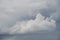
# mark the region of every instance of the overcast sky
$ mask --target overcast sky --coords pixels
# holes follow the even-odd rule
[[[0,34],[21,34],[30,33],[43,32],[41,31],[45,32],[56,32],[54,31],[60,32],[60,0],[0,0]],[[6,39],[6,40],[10,40],[14,39],[15,40],[16,39],[17,40],[15,36],[10,39]],[[49,33],[47,34],[51,35]],[[21,40],[23,40],[22,38]],[[40,33],[40,35],[41,35],[41,34]],[[0,35],[0,37],[1,37],[1,36]],[[29,38],[29,40],[30,40],[30,39]],[[48,40],[48,39],[47,38],[47,40]],[[53,40],[53,39],[52,38],[52,40]],[[55,40],[55,39],[54,38],[54,40]]]

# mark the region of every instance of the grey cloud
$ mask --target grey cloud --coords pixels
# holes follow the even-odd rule
[[[60,33],[59,34],[57,33],[60,32],[60,5],[60,0],[0,0],[0,40],[59,40],[59,37]],[[21,35],[20,32],[28,32],[25,34],[22,33]],[[37,18],[37,16],[39,12],[39,16]],[[58,32],[52,32],[54,31],[58,31]],[[42,30],[43,33],[41,33],[41,31]],[[40,33],[36,33],[39,32],[40,32]],[[41,21],[42,20],[44,21]],[[39,25],[40,24],[42,25]],[[48,32],[50,33],[47,33]]]
[[[1,0],[0,7],[1,11],[0,9],[0,32],[4,33],[7,32],[8,34],[8,30],[6,30],[12,27],[17,23],[15,22],[27,21],[28,19],[28,21],[32,19],[34,20],[36,15],[39,13],[40,13],[46,17],[47,15],[47,17],[50,16],[49,18],[52,19],[56,20],[54,19],[56,18],[57,19],[58,18],[59,20],[59,16],[58,15],[60,15],[60,14],[58,14],[57,13],[58,11],[56,10],[58,10],[57,7],[58,7],[57,4],[56,0],[24,0],[26,1],[22,0]],[[55,15],[56,13],[57,15]],[[57,18],[57,16],[58,16],[58,17]],[[50,18],[50,17],[51,17],[52,18]]]
[[[0,40],[59,40],[58,35],[56,32],[43,32],[39,33],[32,33],[28,34],[30,33],[25,34],[21,34],[9,35],[5,35],[7,34],[3,35],[2,34],[2,39]]]

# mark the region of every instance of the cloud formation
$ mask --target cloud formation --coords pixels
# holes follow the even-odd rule
[[[44,31],[51,31],[55,30],[56,26],[56,22],[52,19],[46,18],[40,14],[37,14],[36,18],[33,20],[31,18],[31,20],[19,22],[10,29],[11,31],[11,33],[22,33],[31,32]]]
[[[0,7],[0,33],[14,33],[27,32],[33,32],[37,31],[46,30],[51,31],[52,30],[53,31],[56,27],[56,20],[60,19],[59,18],[60,13],[58,13],[59,11],[58,12],[59,8],[57,4],[59,4],[55,1],[57,0],[1,0]],[[57,7],[58,7],[58,8],[57,9]]]

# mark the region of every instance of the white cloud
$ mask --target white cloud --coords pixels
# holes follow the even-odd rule
[[[51,31],[55,30],[56,26],[56,22],[52,19],[46,18],[40,14],[37,14],[36,18],[33,20],[31,20],[19,22],[10,29],[10,33],[14,33],[12,34],[17,33],[22,33],[31,32],[44,31]]]

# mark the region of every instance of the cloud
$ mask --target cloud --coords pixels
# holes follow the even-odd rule
[[[60,0],[0,0],[0,35],[2,34],[2,36],[0,36],[0,39],[1,40],[31,40],[29,39],[34,40],[38,39],[37,40],[41,39],[44,40],[49,40],[47,39],[51,40],[49,39],[56,40],[58,39],[58,33],[54,31],[56,31],[56,30],[60,31]],[[31,33],[32,33],[33,31],[33,34],[28,34]],[[24,34],[20,34],[20,33],[24,33]],[[25,34],[26,32],[26,35],[23,35]],[[16,34],[18,35],[15,35]]]
[[[56,28],[56,20],[59,20],[60,15],[59,10],[59,6],[56,5],[58,4],[57,0],[1,0],[0,7],[0,33],[15,33],[26,32],[30,32],[44,30],[50,30],[48,31],[53,30]],[[39,13],[39,14],[38,15],[38,13]],[[25,27],[24,28],[24,26],[25,26]]]
[[[25,34],[21,34],[9,35],[11,36],[4,34],[6,35],[1,36],[4,38],[0,39],[1,40],[46,40],[50,39],[53,40],[57,40],[58,38],[58,34],[55,32],[42,32],[40,33],[34,33],[30,34],[32,33]]]
[[[34,3],[32,0],[31,1],[29,0],[24,1],[26,0],[1,0],[0,7],[0,33],[3,33],[8,32],[8,29],[16,24],[17,21],[29,20],[34,18],[37,13],[36,8],[37,10],[40,5],[42,8],[42,5],[45,5],[46,1],[45,4],[42,0],[41,3],[39,3],[41,1],[37,0],[37,3],[36,0],[35,1]],[[36,4],[36,5],[35,6],[35,4]],[[33,5],[34,5],[34,6],[33,7]],[[36,12],[35,13],[35,11],[36,11]],[[39,2],[38,2],[38,1],[39,1]]]
[[[55,30],[56,26],[56,24],[55,20],[47,18],[46,18],[40,14],[37,14],[36,18],[33,20],[32,19],[27,21],[24,21],[16,23],[17,24],[13,26],[10,30],[10,32],[14,34],[15,33],[24,33],[31,32],[44,31],[51,31]]]

